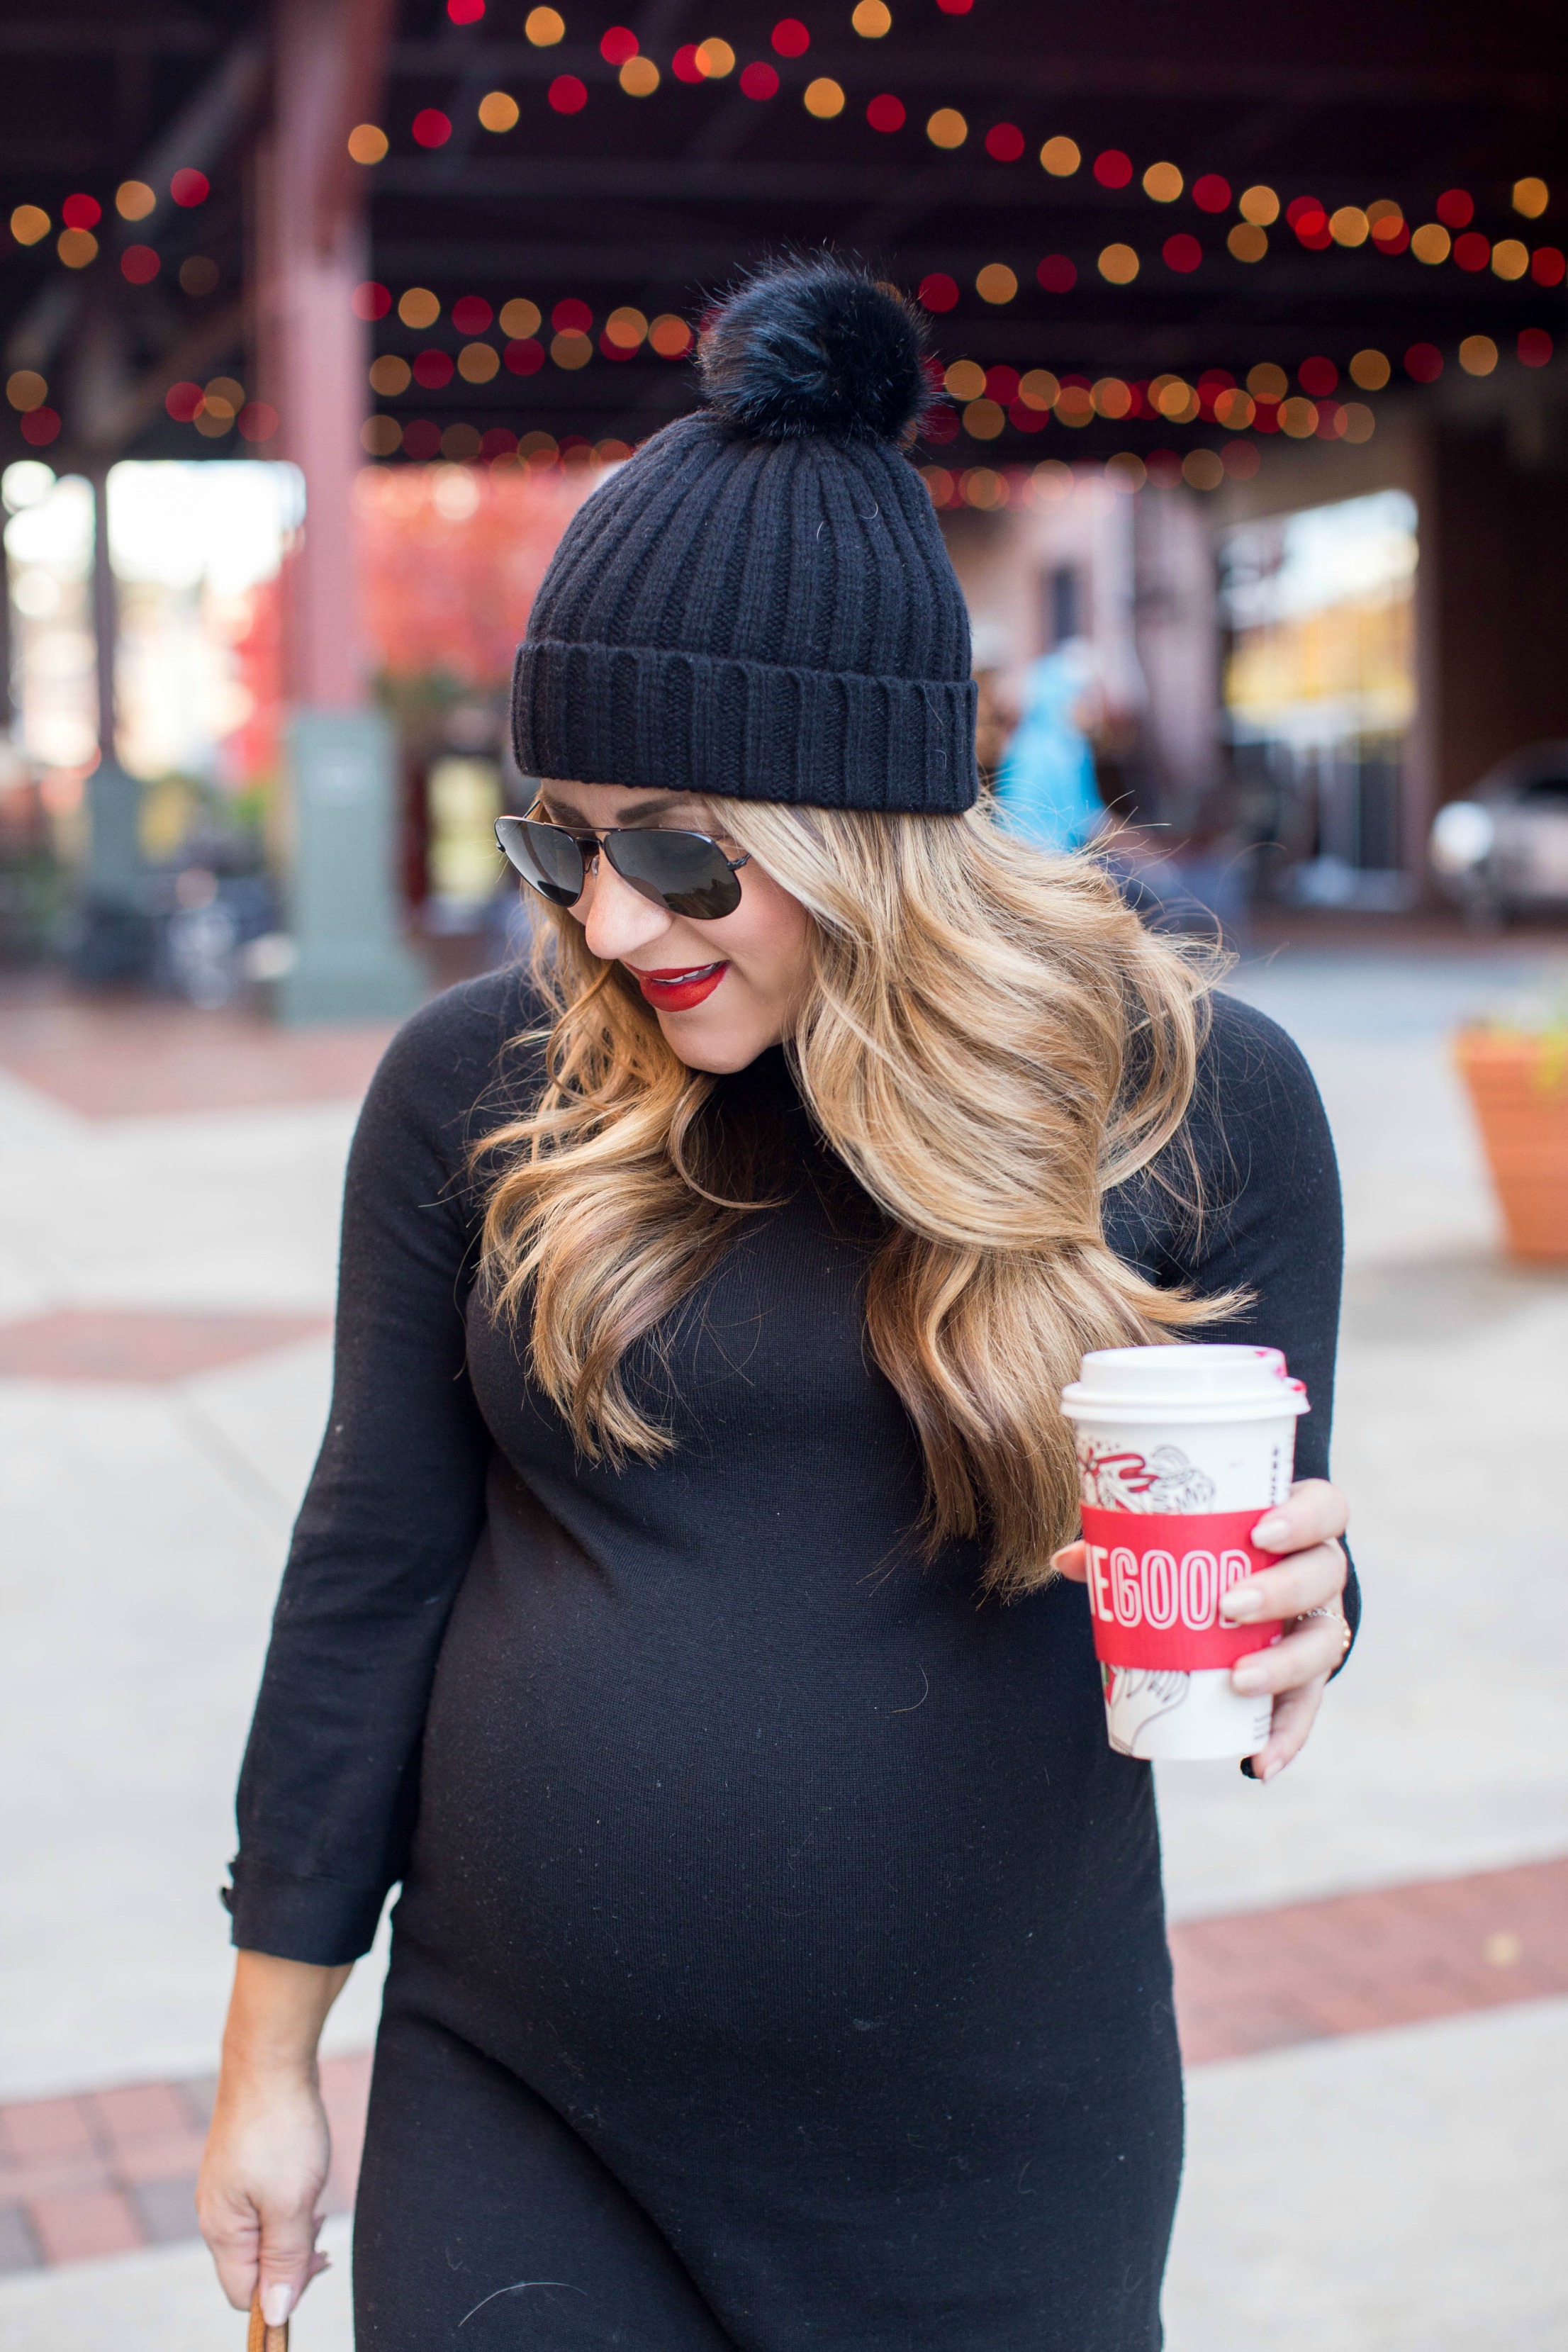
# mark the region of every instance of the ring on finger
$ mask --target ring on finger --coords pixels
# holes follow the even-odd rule
[[[1346,1654],[1352,1637],[1352,1630],[1342,1612],[1332,1606],[1321,1606],[1300,1613],[1295,1622],[1300,1625],[1311,1619],[1332,1620],[1341,1629],[1341,1660]]]

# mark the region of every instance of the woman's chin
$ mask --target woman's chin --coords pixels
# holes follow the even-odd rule
[[[703,1004],[684,1012],[658,1011],[657,1017],[666,1039],[678,1057],[689,1068],[714,1076],[728,1075],[744,1068],[779,1040],[777,1027],[761,1021],[739,1022],[731,1014]]]

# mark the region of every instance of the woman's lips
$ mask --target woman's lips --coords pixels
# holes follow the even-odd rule
[[[657,1009],[674,1012],[690,1009],[705,1001],[720,984],[730,966],[725,959],[703,965],[647,971],[634,969],[634,973],[645,1000]]]

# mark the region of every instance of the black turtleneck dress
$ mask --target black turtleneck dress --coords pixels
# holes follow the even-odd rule
[[[242,1779],[232,1907],[237,1944],[322,1964],[363,1952],[389,1887],[402,1880],[358,2205],[354,2283],[360,2352],[1152,2352],[1181,2152],[1181,2092],[1151,1770],[1109,1749],[1083,1588],[1064,1581],[1006,1607],[980,1598],[981,1557],[963,1543],[920,1559],[921,1456],[905,1412],[862,1343],[862,1280],[875,1221],[811,1130],[776,1051],[721,1087],[721,1115],[753,1122],[789,1201],[751,1223],[634,1377],[678,1439],[660,1464],[591,1468],[472,1293],[478,1212],[466,1147],[536,1081],[522,983],[499,973],[448,992],[401,1032],[370,1090],[349,1168],[331,1420],[295,1534]],[[1279,1344],[1310,1390],[1298,1475],[1325,1470],[1341,1255],[1337,1178],[1321,1105],[1296,1050],[1262,1015],[1221,999],[1191,1120],[1208,1193],[1201,1234],[1163,1224],[1150,1192],[1112,1200],[1113,1244],[1158,1280],[1253,1293],[1246,1319],[1207,1335]]]

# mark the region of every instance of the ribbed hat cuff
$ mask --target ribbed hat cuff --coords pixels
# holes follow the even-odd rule
[[[540,638],[523,642],[513,671],[513,748],[522,774],[807,805],[933,814],[963,812],[978,797],[973,748],[977,694],[973,679],[931,681],[788,667],[656,647],[611,646]]]

